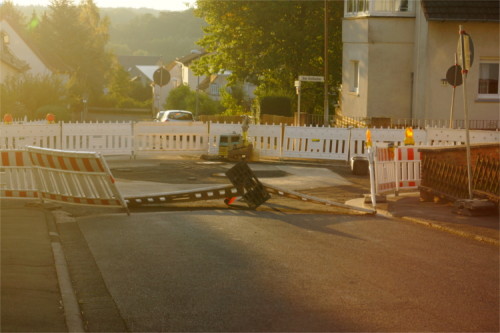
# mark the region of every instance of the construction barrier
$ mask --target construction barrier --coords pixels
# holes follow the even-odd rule
[[[375,184],[375,188],[376,194],[379,194],[390,191],[396,191],[396,164],[394,158],[394,148],[376,146],[374,152],[374,162]]]
[[[117,187],[109,169],[104,159],[100,154],[92,152],[84,152],[66,151],[34,147],[27,147],[27,151],[32,165],[35,170],[34,174],[39,198],[46,200],[75,204],[86,205],[94,205],[112,207],[121,207],[126,209],[128,214],[128,208]]]
[[[38,197],[38,192],[35,181],[34,170],[26,150],[0,150],[0,166],[3,170],[0,174],[0,198],[14,198],[16,199],[25,198],[33,199]]]
[[[305,158],[326,159],[347,160],[349,148],[349,142],[350,130],[345,128],[336,128],[334,132],[330,127],[295,127],[287,126],[285,128],[283,146],[282,150],[284,158]]]
[[[61,128],[61,149],[75,151],[92,151],[107,155],[132,155],[133,151],[133,131],[131,123],[62,123]]]
[[[397,172],[396,174],[397,178],[396,185],[396,193],[401,189],[417,189],[420,184],[421,174],[420,176],[421,160],[421,154],[416,147],[397,147],[395,156]]]
[[[28,123],[26,124],[0,124],[0,149],[22,149],[28,146],[34,146],[57,149],[61,147],[61,132],[59,124],[52,124]]]
[[[173,122],[169,123],[155,122],[142,122],[134,124],[133,128],[134,134],[134,151],[136,154],[142,152],[177,152],[206,153],[208,149],[208,129],[206,125],[200,122],[189,122],[186,124],[182,122]]]
[[[396,148],[378,145],[375,149],[374,163],[375,183],[375,189],[377,194],[381,194],[385,192],[397,192],[403,189],[417,189],[420,184],[420,171],[421,161],[420,154],[417,147],[412,146],[406,147],[398,147]]]

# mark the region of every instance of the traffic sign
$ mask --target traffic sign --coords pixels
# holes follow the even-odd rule
[[[473,63],[474,57],[474,47],[472,39],[465,31],[460,31],[460,35],[457,47],[457,51],[458,61],[461,66],[465,72],[469,71]]]
[[[324,77],[322,76],[312,76],[300,75],[299,77],[299,81],[314,82],[324,82]]]
[[[170,74],[168,70],[164,67],[160,67],[155,71],[153,75],[153,79],[154,83],[160,86],[160,87],[164,86],[169,83],[170,79]]]
[[[446,74],[446,79],[449,84],[454,87],[460,86],[463,82],[461,73],[462,69],[460,65],[452,65],[448,70]]]

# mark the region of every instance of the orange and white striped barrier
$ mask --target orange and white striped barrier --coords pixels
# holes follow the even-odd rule
[[[400,189],[416,189],[420,184],[421,177],[420,172],[421,158],[421,154],[416,147],[398,147],[397,150],[397,155],[395,156],[397,165],[397,173],[396,192]]]
[[[35,181],[33,167],[26,151],[24,150],[0,150],[0,167],[4,170],[0,174],[0,197],[3,198],[19,199],[26,198],[38,198],[38,192]]]
[[[376,193],[379,194],[386,192],[393,191],[397,193],[402,189],[416,189],[420,184],[420,154],[417,147],[401,147],[395,148],[378,146],[375,152],[375,173]]]
[[[396,190],[396,164],[394,158],[394,148],[376,146],[375,149],[374,167],[375,181],[376,187],[375,185],[376,194],[380,194],[384,192]]]
[[[43,200],[55,201],[73,204],[106,206],[111,207],[123,207],[129,213],[127,206],[117,187],[109,169],[104,159],[100,154],[93,152],[79,152],[33,147],[27,147],[27,152],[31,163],[36,172],[34,173],[39,197]]]

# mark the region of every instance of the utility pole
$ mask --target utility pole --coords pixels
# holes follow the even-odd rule
[[[328,1],[324,0],[324,126],[329,125],[329,111],[328,90]]]

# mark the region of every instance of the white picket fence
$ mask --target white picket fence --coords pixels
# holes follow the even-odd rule
[[[186,124],[177,122],[168,123],[152,122],[140,122],[133,124],[133,148],[135,153],[143,152],[168,151],[198,153],[206,153],[207,149],[208,135],[208,129],[206,125],[201,122],[195,122]]]
[[[76,151],[92,151],[107,155],[117,154],[130,156],[147,152],[160,153],[217,154],[220,134],[242,133],[240,124],[203,123],[199,122],[189,123],[127,122],[129,123],[68,123],[46,124],[31,123],[21,124],[0,124],[0,149],[19,149],[29,146]],[[358,128],[302,127],[279,125],[249,125],[249,140],[262,157],[285,158],[300,158],[338,160],[348,160],[352,157],[365,155],[365,145],[366,129]],[[414,130],[415,146],[454,145],[465,143],[465,131],[460,129],[445,129],[429,128]],[[405,136],[404,129],[389,129],[375,128],[370,129],[373,143],[393,142],[396,146],[401,146]],[[500,142],[500,131],[470,131],[471,143],[483,143]]]

